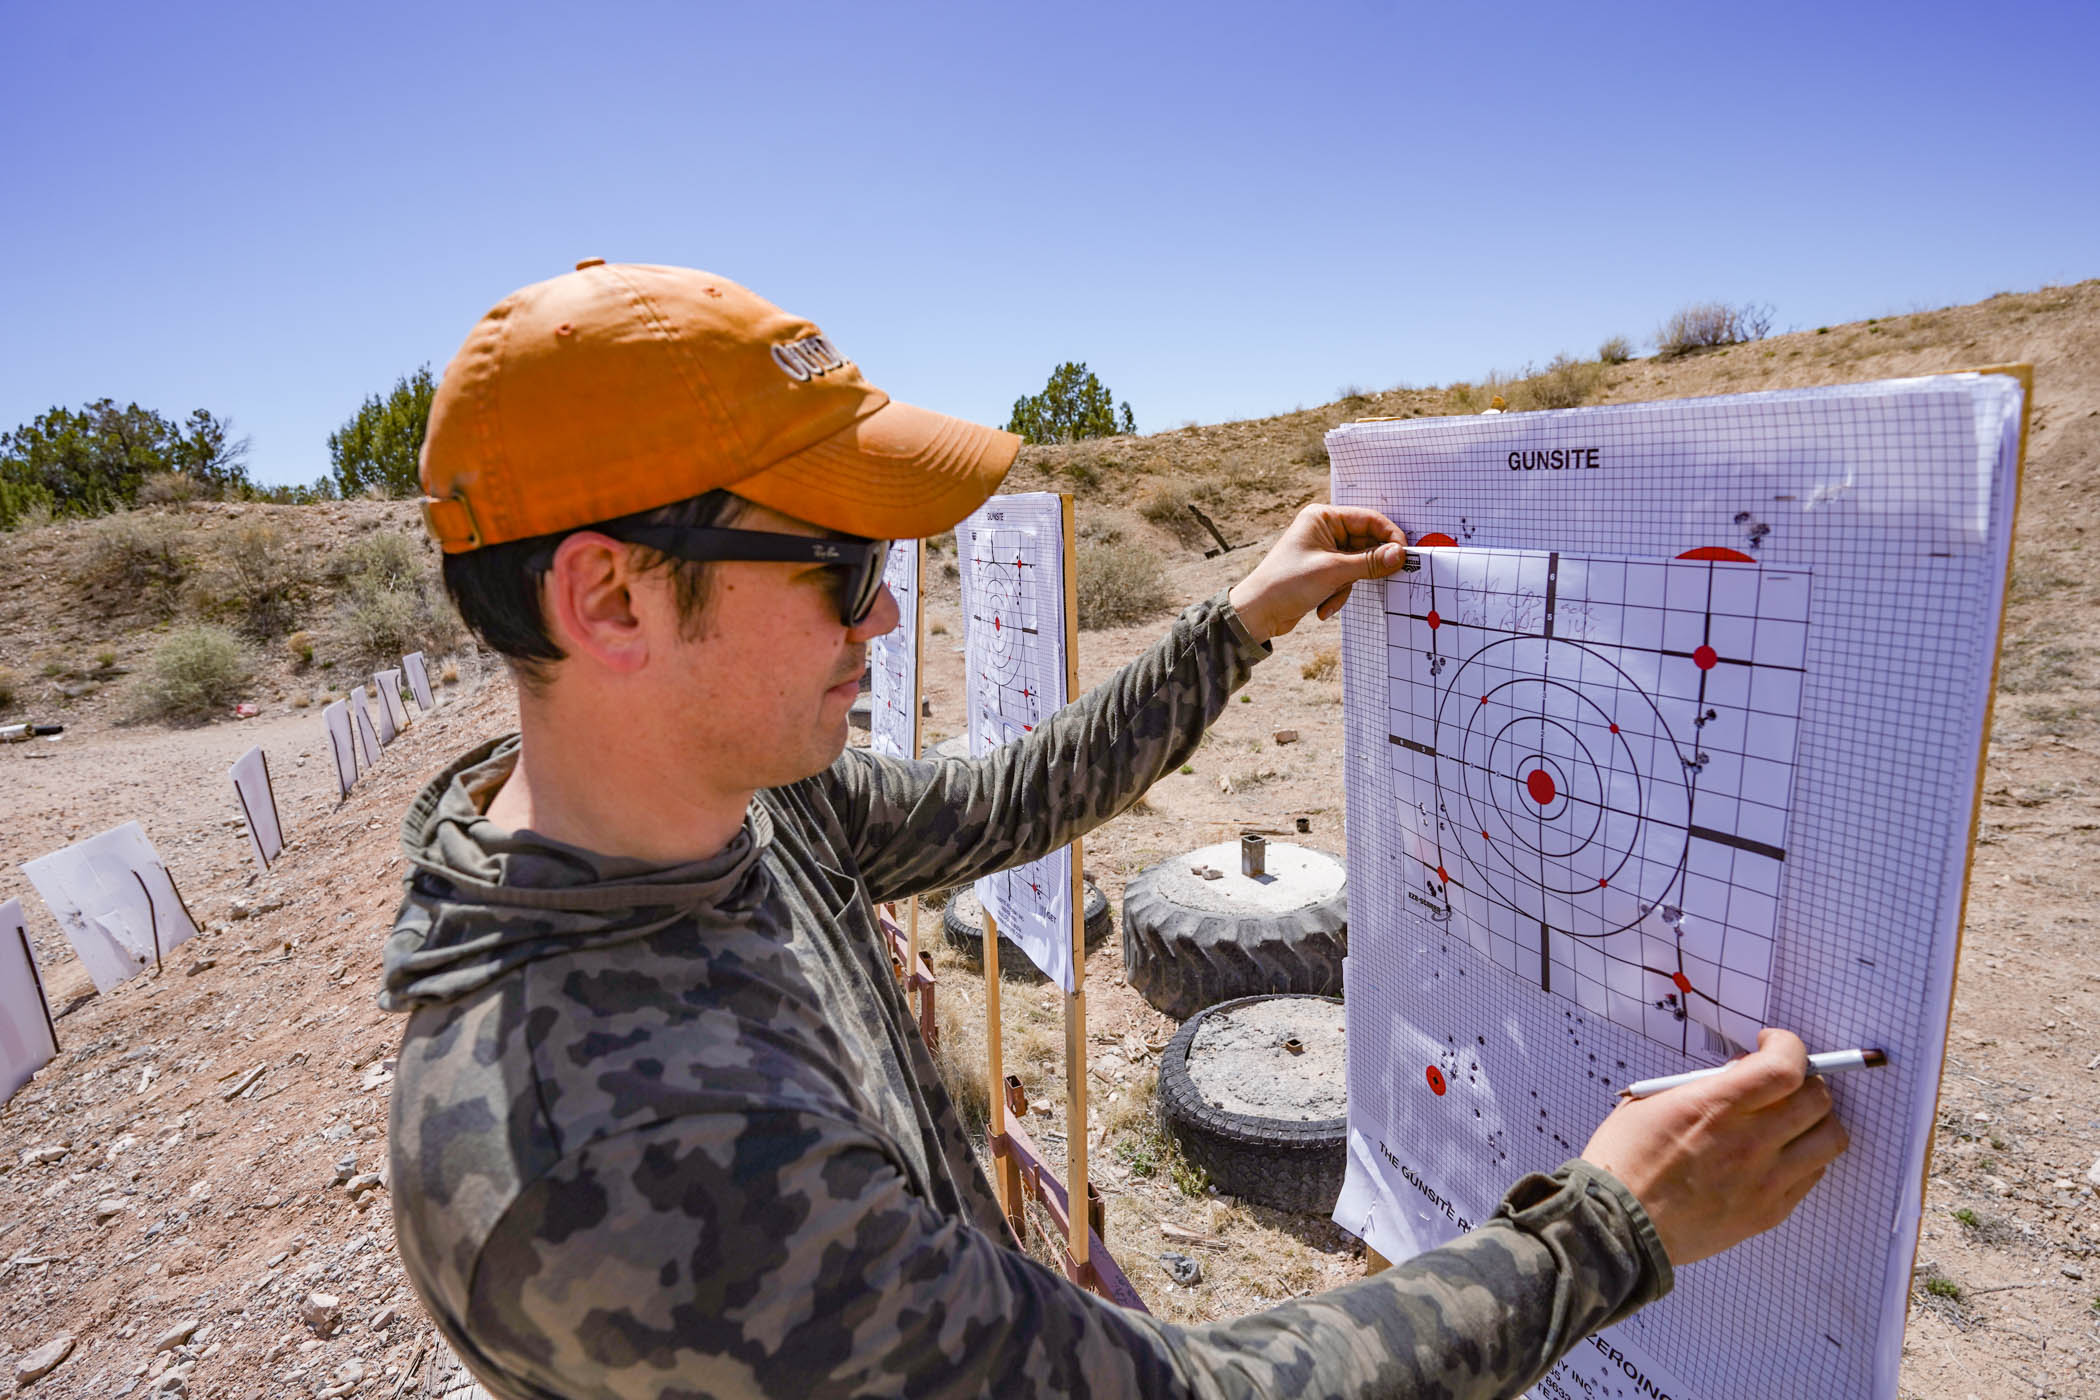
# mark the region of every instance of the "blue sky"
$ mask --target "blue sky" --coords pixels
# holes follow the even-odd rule
[[[0,88],[0,428],[105,394],[179,415],[207,406],[253,437],[258,480],[310,480],[327,470],[325,438],[368,395],[424,361],[441,368],[480,313],[510,290],[591,257],[701,265],[810,317],[893,396],[996,423],[1063,358],[1085,359],[1151,430],[1319,404],[1346,384],[1442,383],[1651,332],[1668,312],[1695,299],[1771,303],[1778,328],[1809,327],[2100,275],[2100,8],[2090,4],[1248,5],[153,5],[0,1],[9,75]]]

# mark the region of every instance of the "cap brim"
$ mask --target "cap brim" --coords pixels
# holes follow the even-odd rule
[[[994,494],[1018,454],[1022,439],[1012,434],[891,400],[845,429],[728,488],[746,499],[823,527],[869,538],[890,539],[928,537],[950,529]]]

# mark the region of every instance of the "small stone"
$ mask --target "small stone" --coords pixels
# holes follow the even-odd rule
[[[23,1166],[34,1166],[55,1163],[62,1160],[68,1153],[69,1149],[62,1146],[49,1145],[26,1150],[22,1155],[21,1159]],[[2096,1163],[2096,1171],[2100,1171],[2100,1163]]]
[[[392,1325],[398,1318],[398,1307],[393,1304],[387,1304],[378,1310],[371,1319],[370,1328],[374,1331],[384,1331]]]
[[[265,1261],[265,1268],[275,1269],[290,1257],[290,1251],[286,1250],[277,1252]]]
[[[308,1327],[324,1337],[333,1332],[340,1318],[340,1299],[333,1295],[314,1291],[305,1298],[301,1306],[301,1317]]]
[[[101,1225],[124,1213],[128,1207],[122,1198],[109,1198],[96,1203],[93,1209],[93,1216],[96,1224]]]
[[[2073,1265],[2066,1265],[2061,1267],[2061,1273],[2066,1277],[2076,1281],[2085,1278],[2082,1269]]]
[[[349,1179],[346,1184],[346,1189],[353,1199],[383,1184],[382,1176],[377,1173],[366,1173]]]
[[[2100,1187],[2100,1157],[2096,1157],[2095,1161],[2086,1174],[2087,1183],[2096,1187]]]
[[[1983,1184],[1986,1189],[2001,1197],[2008,1197],[2014,1193],[2011,1185],[2003,1179],[1994,1175],[1986,1174],[1983,1178]]]
[[[152,1345],[153,1351],[158,1352],[168,1351],[189,1341],[200,1327],[201,1319],[189,1319],[175,1324],[166,1330],[155,1339]]]
[[[363,1379],[365,1372],[364,1364],[359,1360],[354,1358],[347,1361],[335,1371],[332,1377],[334,1384],[342,1386],[353,1386]]]
[[[186,969],[186,975],[195,976],[217,965],[216,959],[207,957],[198,960]]]
[[[15,1378],[17,1386],[26,1386],[52,1372],[70,1356],[76,1344],[76,1338],[70,1334],[62,1334],[25,1355],[16,1363]]]
[[[250,905],[244,900],[236,900],[231,903],[227,916],[234,921],[243,921],[249,918],[253,912]]]
[[[357,1154],[353,1151],[345,1153],[336,1163],[333,1182],[338,1185],[346,1184],[356,1175],[357,1163]]]
[[[1297,742],[1299,738],[1299,732],[1294,729],[1279,729],[1273,733],[1272,737],[1275,744],[1280,746]]]
[[[1202,1280],[1202,1271],[1199,1261],[1178,1252],[1167,1252],[1157,1256],[1170,1277],[1175,1283],[1185,1286],[1193,1286]]]
[[[2053,1189],[2059,1191],[2070,1191],[2074,1189],[2074,1184],[2069,1178],[2059,1178],[2053,1184]]]

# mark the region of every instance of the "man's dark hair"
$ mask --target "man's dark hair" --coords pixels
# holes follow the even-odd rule
[[[551,565],[554,549],[569,535],[586,530],[621,539],[625,528],[640,526],[716,527],[733,523],[744,503],[727,490],[715,490],[658,508],[571,529],[443,556],[443,583],[464,623],[484,644],[505,657],[523,684],[544,685],[551,677],[551,665],[566,657],[549,633],[541,602],[540,584]],[[696,634],[705,622],[713,565],[674,558],[643,546],[634,546],[643,568],[669,570],[678,614],[688,635]]]

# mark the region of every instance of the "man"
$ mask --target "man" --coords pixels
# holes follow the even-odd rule
[[[980,762],[904,762],[844,748],[866,644],[898,622],[881,577],[885,540],[946,530],[993,492],[1019,447],[1010,436],[888,401],[814,326],[704,272],[590,261],[491,310],[444,374],[423,454],[426,514],[464,618],[518,673],[521,733],[472,750],[426,788],[403,825],[414,873],[386,954],[386,1006],[410,1012],[392,1101],[393,1190],[403,1263],[440,1329],[490,1389],[505,1397],[981,1395],[1484,1396],[1518,1392],[1580,1338],[1669,1291],[1673,1270],[1781,1221],[1845,1143],[1797,1039],[1778,1032],[1723,1076],[1615,1111],[1575,1162],[1515,1184],[1495,1220],[1459,1241],[1367,1280],[1247,1318],[1183,1329],[1103,1303],[1018,1252],[891,972],[872,905],[1032,859],[1113,816],[1181,763],[1275,637],[1401,564],[1401,534],[1372,512],[1309,506],[1246,580],[1183,613],[1162,641],[1024,741]]]

